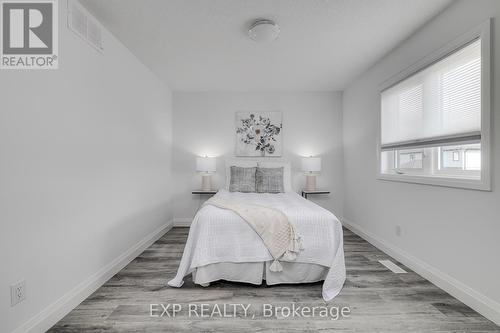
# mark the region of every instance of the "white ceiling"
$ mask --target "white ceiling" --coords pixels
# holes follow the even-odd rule
[[[205,91],[220,90],[229,91],[282,90],[341,90],[351,81],[448,5],[453,0],[81,0],[84,5],[140,59],[174,91]],[[258,18],[274,19],[281,27],[281,34],[277,40],[269,44],[258,44],[247,37],[247,30],[252,21]]]

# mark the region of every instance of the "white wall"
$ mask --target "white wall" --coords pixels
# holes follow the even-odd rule
[[[190,221],[201,203],[200,197],[191,195],[192,190],[201,188],[201,177],[195,173],[195,157],[206,155],[217,157],[217,172],[213,178],[214,188],[224,187],[225,178],[224,159],[234,157],[235,143],[235,111],[264,111],[277,110],[283,112],[283,158],[292,162],[294,188],[298,191],[304,186],[305,176],[299,172],[301,165],[301,156],[318,155],[322,156],[323,170],[317,181],[318,187],[332,190],[331,196],[316,196],[313,200],[333,212],[340,218],[342,214],[342,195],[341,92],[255,92],[249,93],[227,92],[173,92],[174,120],[174,156],[173,171],[176,178],[174,215],[177,221]]]
[[[18,71],[0,71],[0,256],[0,332],[9,332],[27,321],[97,272],[149,234],[171,220],[171,92],[119,42],[108,33],[104,32],[105,52],[101,55],[65,27],[66,1],[59,1],[59,28],[60,62],[58,70]],[[25,278],[27,285],[27,299],[14,307],[10,306],[9,285]]]
[[[343,93],[343,125],[345,192],[344,215],[346,222],[390,247],[414,259],[464,291],[455,294],[500,323],[500,267],[498,258],[500,251],[500,193],[498,189],[500,182],[500,135],[493,134],[493,192],[486,192],[376,180],[376,152],[377,118],[380,103],[378,85],[387,79],[490,17],[494,17],[493,28],[493,81],[492,94],[493,132],[500,132],[500,118],[499,114],[500,96],[497,92],[500,81],[500,59],[498,51],[500,44],[500,2],[496,0],[482,1],[458,1],[411,37],[348,87]],[[396,236],[394,227],[398,224],[402,226],[402,237]],[[449,285],[447,290],[454,291]]]

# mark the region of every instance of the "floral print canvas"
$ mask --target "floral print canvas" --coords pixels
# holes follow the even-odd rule
[[[273,111],[269,112],[236,112],[236,156],[281,156],[282,152],[282,113],[279,111]]]

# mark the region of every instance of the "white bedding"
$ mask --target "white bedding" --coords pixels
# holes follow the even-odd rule
[[[281,210],[296,227],[302,239],[304,249],[293,262],[317,264],[330,268],[324,282],[322,296],[327,301],[332,299],[341,291],[345,278],[345,268],[343,246],[342,227],[338,220],[332,213],[305,199],[293,192],[274,194],[229,192],[225,190],[221,190],[215,195],[223,199],[232,200],[240,200],[246,203],[261,205]],[[274,260],[258,235],[244,220],[231,210],[227,210],[208,205],[201,208],[193,220],[181,262],[176,277],[167,283],[171,286],[180,287],[183,283],[183,278],[197,268],[211,264],[229,262],[235,263],[254,262],[265,262]]]

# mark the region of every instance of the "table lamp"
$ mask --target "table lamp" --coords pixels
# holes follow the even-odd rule
[[[196,157],[196,171],[202,174],[202,182],[201,191],[211,191],[211,176],[216,170],[216,159],[212,157]]]
[[[319,157],[314,157],[310,156],[312,157],[304,157],[302,160],[302,169],[306,174],[306,190],[309,191],[315,191],[316,189],[316,174],[318,174],[321,170],[321,158]]]

